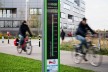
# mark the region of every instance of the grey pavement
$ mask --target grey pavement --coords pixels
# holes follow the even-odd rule
[[[84,62],[84,61],[80,64],[75,64],[73,61],[71,52],[67,51],[60,51],[60,55],[61,53],[60,57],[61,61],[60,59],[61,64],[67,65],[70,66],[78,67],[86,69],[92,70],[96,72],[108,72],[108,56],[103,56],[103,62],[101,66],[97,67],[93,67],[93,66],[88,63],[90,62]],[[16,48],[13,44],[13,40],[10,40],[10,44],[7,44],[7,40],[6,39],[4,45],[3,42],[2,44],[0,39],[0,43],[0,52],[3,53],[14,55],[19,56],[30,58],[38,60],[43,60],[41,59],[42,55],[42,48],[40,47],[38,47],[38,40],[34,40],[33,38],[32,43],[33,47],[33,51],[31,55],[25,55],[27,54],[23,52],[22,54],[18,54]],[[71,39],[72,38],[67,38],[66,42],[67,41]]]

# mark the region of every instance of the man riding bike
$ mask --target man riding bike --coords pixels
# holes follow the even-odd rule
[[[82,18],[82,20],[79,24],[78,28],[76,32],[76,39],[80,41],[81,43],[80,42],[78,50],[75,51],[82,53],[81,54],[85,55],[85,52],[84,54],[82,48],[83,44],[87,49],[89,48],[87,44],[86,38],[88,30],[93,34],[95,34],[97,33],[93,31],[86,22],[87,22],[87,19],[86,18]],[[85,61],[87,61],[86,58]]]
[[[19,47],[21,47],[23,45],[24,41],[24,40],[26,37],[26,33],[27,31],[30,35],[31,37],[32,35],[32,34],[28,26],[26,21],[23,21],[21,25],[20,24],[19,33],[19,39],[20,37],[19,43]],[[26,52],[26,48],[22,48],[25,52]]]

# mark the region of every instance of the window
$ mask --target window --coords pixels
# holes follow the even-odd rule
[[[67,29],[67,23],[64,23],[63,25],[63,29]]]
[[[15,18],[16,16],[17,11],[16,8],[11,10],[12,14],[12,17]]]
[[[5,21],[5,27],[12,27],[12,21]]]
[[[39,14],[42,14],[42,9],[38,9]]]
[[[3,9],[0,9],[0,17],[9,18],[13,18],[11,17],[15,18],[17,13],[17,9],[15,8],[7,8]]]
[[[18,20],[20,21],[18,21],[7,20],[3,21],[0,21],[0,28],[18,28],[22,21]]]
[[[42,14],[42,9],[38,8],[37,9],[35,8],[31,8],[30,11],[31,16],[33,14]]]
[[[37,14],[37,9],[33,8],[31,9],[30,10],[30,14]]]
[[[72,30],[72,24],[68,24],[67,27],[67,29]]]
[[[60,29],[62,29],[62,23],[60,23]]]
[[[2,17],[2,10],[0,10],[0,17]]]
[[[80,21],[77,19],[79,18],[75,16],[74,19],[76,21]]]
[[[66,14],[61,12],[61,18],[66,18]]]
[[[70,19],[68,19],[68,22],[72,22],[72,20]]]
[[[68,14],[68,19],[72,19],[73,17],[73,15]]]
[[[33,9],[30,9],[30,14],[33,14]]]
[[[68,22],[72,22],[73,20],[73,15],[68,14]]]
[[[10,17],[11,15],[11,10],[7,10],[7,17]]]
[[[73,0],[67,0],[73,3],[75,1]]]
[[[74,2],[78,5],[76,6],[80,6],[80,0],[74,0]]]
[[[20,21],[13,21],[13,27],[19,27],[20,23],[21,25]]]
[[[64,9],[70,10],[70,5],[69,5],[65,3],[64,4]]]
[[[0,21],[0,27],[4,27],[4,21]]]
[[[6,17],[6,10],[3,10],[3,17]]]
[[[37,14],[37,9],[33,9],[33,14]]]

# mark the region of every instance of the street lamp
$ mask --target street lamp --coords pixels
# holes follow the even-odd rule
[[[25,17],[26,22],[27,21],[28,13],[27,15],[28,9],[28,4],[29,0],[26,0],[26,8],[25,12],[26,10]]]

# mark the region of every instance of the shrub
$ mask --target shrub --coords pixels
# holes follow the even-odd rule
[[[65,42],[60,45],[60,49],[63,50],[69,51],[73,50],[73,48],[72,44],[73,44],[70,40],[69,42]]]

